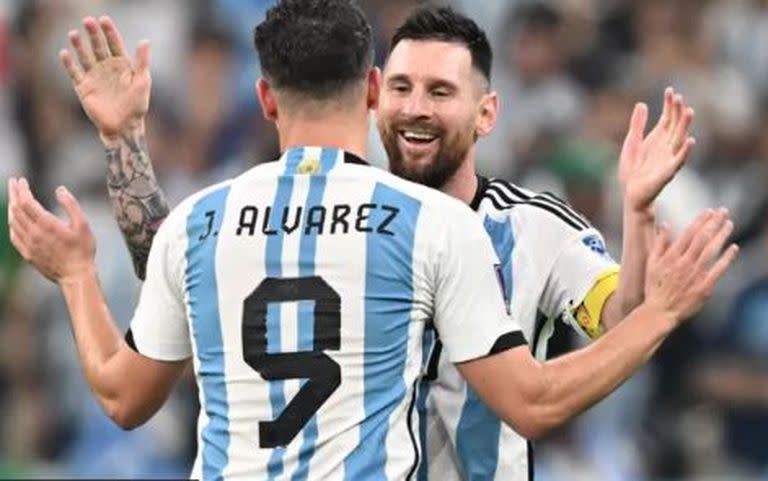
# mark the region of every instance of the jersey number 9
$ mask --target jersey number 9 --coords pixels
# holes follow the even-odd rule
[[[341,367],[323,351],[330,350],[339,350],[341,334],[340,314],[341,304],[339,294],[319,276],[292,278],[265,278],[244,301],[242,323],[242,344],[244,361],[267,381],[293,379],[307,379],[298,392],[275,420],[259,422],[259,443],[261,448],[272,448],[288,445],[341,384]],[[314,312],[313,345],[311,351],[289,352],[267,352],[267,316],[268,304],[314,300]]]

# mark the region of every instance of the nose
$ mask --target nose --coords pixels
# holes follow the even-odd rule
[[[428,97],[423,89],[413,89],[405,100],[402,111],[403,115],[413,118],[427,118],[432,117],[434,110],[432,101]]]

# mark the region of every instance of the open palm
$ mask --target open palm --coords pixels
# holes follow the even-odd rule
[[[687,107],[681,95],[676,95],[670,87],[665,93],[663,112],[658,122],[647,136],[643,136],[648,118],[648,111],[646,104],[637,104],[633,112],[628,133],[621,152],[619,167],[619,179],[624,191],[625,202],[629,203],[631,207],[638,210],[647,209],[687,160],[695,143],[694,139],[688,135],[694,115],[693,109]]]
[[[80,102],[88,116],[103,136],[114,137],[128,129],[135,128],[141,124],[148,111],[151,87],[151,78],[149,70],[150,46],[145,40],[138,45],[135,64],[127,55],[121,35],[109,17],[101,17],[98,22],[89,16],[83,23],[90,40],[90,47],[84,44],[78,31],[74,30],[69,33],[70,42],[77,55],[77,63],[68,50],[61,50],[60,57],[72,81]]]

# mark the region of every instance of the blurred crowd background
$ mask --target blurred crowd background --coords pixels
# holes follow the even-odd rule
[[[487,32],[495,48],[494,88],[501,94],[502,112],[495,134],[479,143],[479,166],[482,173],[509,179],[527,187],[560,193],[604,232],[616,258],[620,257],[620,202],[616,177],[617,156],[634,101],[648,102],[653,120],[658,116],[664,87],[672,84],[697,111],[694,130],[698,142],[692,159],[658,202],[659,217],[679,229],[703,207],[727,206],[735,219],[742,256],[702,314],[668,340],[647,368],[611,397],[545,441],[537,443],[537,481],[768,479],[768,223],[768,0],[456,0],[451,4],[473,17]],[[24,174],[49,206],[54,186],[65,183],[83,202],[98,241],[97,259],[109,301],[123,329],[128,326],[139,285],[107,201],[104,154],[95,132],[83,114],[56,56],[70,28],[77,28],[83,15],[112,14],[131,47],[144,37],[153,42],[153,92],[148,138],[155,168],[172,203],[211,182],[278,155],[274,130],[263,121],[252,88],[258,74],[251,33],[272,0],[0,0],[0,218],[6,215],[5,179]],[[0,232],[0,477],[75,476],[169,477],[187,475],[195,449],[196,394],[191,378],[181,384],[166,407],[147,425],[128,434],[112,426],[93,400],[79,368],[63,301],[55,288],[19,262],[2,228]],[[360,0],[376,30],[378,64],[384,61],[390,34],[417,1],[411,0]],[[370,158],[379,166],[387,164],[373,128]],[[564,335],[554,341],[554,352],[562,352],[583,341]]]

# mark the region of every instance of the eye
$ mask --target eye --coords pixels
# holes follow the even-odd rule
[[[407,85],[403,84],[396,84],[391,87],[391,91],[392,90],[399,93],[405,93],[409,91],[409,87]]]
[[[432,94],[434,97],[443,98],[449,97],[451,93],[448,89],[444,88],[437,88],[432,90]]]

